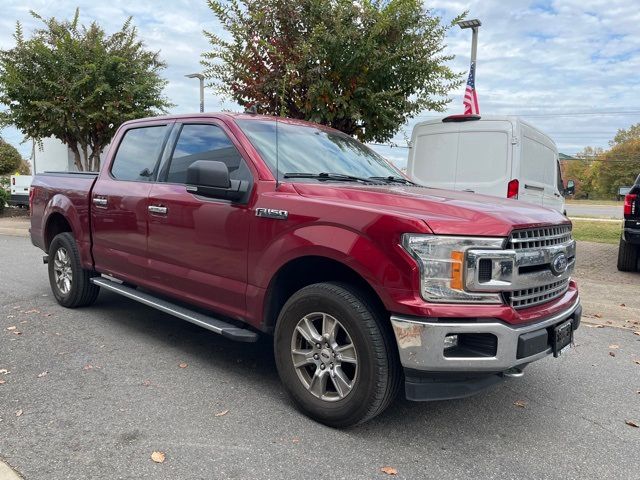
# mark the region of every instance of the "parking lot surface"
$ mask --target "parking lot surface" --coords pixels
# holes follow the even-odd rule
[[[255,344],[240,344],[104,291],[94,307],[67,311],[52,300],[41,255],[25,238],[0,236],[0,258],[4,261],[0,278],[0,373],[0,411],[0,456],[27,479],[280,479],[303,478],[360,479],[389,478],[380,470],[387,465],[398,470],[395,478],[411,479],[434,478],[558,479],[597,478],[639,479],[640,473],[640,430],[624,422],[640,422],[640,338],[629,329],[580,327],[575,348],[559,359],[548,358],[528,367],[524,378],[511,380],[471,398],[447,402],[412,403],[399,399],[386,413],[364,425],[344,431],[327,428],[299,414],[285,396],[274,367],[270,338]],[[149,456],[156,450],[166,453],[165,463],[154,463]]]

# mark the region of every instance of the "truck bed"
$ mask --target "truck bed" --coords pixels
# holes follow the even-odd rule
[[[83,266],[92,267],[90,235],[90,201],[91,191],[98,175],[98,172],[46,172],[35,176],[32,183],[31,202],[31,232],[32,244],[48,252],[49,245],[54,236],[65,229],[67,223],[70,227],[72,232],[78,243]]]

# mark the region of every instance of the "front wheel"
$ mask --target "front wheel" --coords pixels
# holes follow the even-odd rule
[[[100,288],[89,281],[93,275],[92,271],[83,269],[80,262],[80,255],[74,238],[70,232],[64,232],[57,235],[52,241],[49,249],[48,272],[51,289],[58,303],[64,307],[73,308],[91,305],[97,298]]]
[[[637,271],[639,258],[638,251],[640,250],[640,246],[629,243],[622,238],[620,240],[617,265],[618,271],[632,272]]]
[[[382,412],[396,396],[401,380],[397,355],[390,330],[383,312],[379,311],[364,293],[348,285],[336,283],[320,283],[305,287],[291,297],[281,311],[275,331],[275,354],[277,368],[284,386],[298,407],[306,414],[324,424],[335,427],[345,427],[361,423]]]

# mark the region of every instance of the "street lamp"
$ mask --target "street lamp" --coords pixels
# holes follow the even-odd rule
[[[199,79],[200,91],[200,113],[204,112],[204,75],[200,73],[193,73],[191,74],[185,75],[185,77],[190,78],[195,78]]]
[[[457,22],[461,29],[465,29],[472,28],[472,42],[471,63],[475,64],[476,60],[477,48],[478,28],[482,25],[480,19],[473,19],[469,20],[464,20]]]

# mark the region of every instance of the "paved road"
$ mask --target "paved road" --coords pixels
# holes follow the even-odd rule
[[[362,479],[386,478],[379,467],[395,466],[401,479],[443,478],[556,479],[610,478],[638,479],[640,468],[640,430],[626,425],[625,420],[640,422],[640,394],[640,338],[628,330],[609,328],[580,328],[576,348],[560,359],[547,359],[528,367],[526,376],[469,399],[425,404],[397,401],[387,413],[360,427],[340,432],[315,423],[297,412],[283,394],[275,369],[269,340],[252,345],[236,343],[104,291],[94,308],[70,311],[57,306],[51,298],[39,252],[24,238],[0,236],[0,257],[3,261],[0,288],[0,368],[9,370],[0,389],[0,456],[30,480],[86,479],[279,479],[302,478]],[[164,464],[154,464],[149,458],[154,449],[167,453]],[[516,400],[526,401],[526,409],[513,405]]]
[[[623,210],[622,206],[604,205],[576,204],[572,203],[566,203],[565,206],[567,212],[567,216],[572,217],[572,216],[593,217],[602,217],[622,219],[623,217]]]

